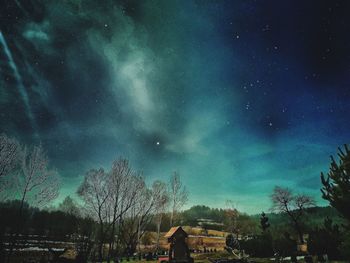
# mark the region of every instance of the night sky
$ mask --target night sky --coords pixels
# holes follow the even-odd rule
[[[162,1],[28,0],[0,0],[0,131],[17,138],[23,143],[30,145],[42,143],[49,156],[51,165],[57,169],[62,179],[61,200],[67,195],[73,196],[87,169],[101,167],[109,168],[113,160],[120,156],[128,157],[135,168],[143,170],[148,182],[158,178],[167,181],[172,171],[178,171],[190,193],[188,205],[203,204],[215,207],[224,207],[226,199],[231,199],[239,209],[253,214],[270,208],[269,196],[275,185],[286,186],[296,191],[313,195],[321,206],[319,173],[328,170],[330,154],[335,154],[338,146],[349,142],[350,120],[350,1],[249,1]]]

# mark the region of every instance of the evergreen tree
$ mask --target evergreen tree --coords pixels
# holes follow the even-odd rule
[[[339,158],[339,164],[331,155],[331,164],[330,169],[326,177],[322,172],[321,174],[321,181],[323,186],[321,190],[324,199],[329,201],[330,205],[334,207],[340,213],[350,222],[350,164],[350,152],[348,146],[344,145],[345,152],[340,148],[338,148],[339,152],[338,154]]]
[[[268,218],[264,212],[262,212],[260,219],[260,224],[263,231],[264,233],[270,226],[269,220]]]

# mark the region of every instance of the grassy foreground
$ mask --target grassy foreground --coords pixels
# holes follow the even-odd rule
[[[195,263],[210,263],[212,262],[208,259],[235,259],[232,255],[225,251],[222,251],[214,253],[198,254],[194,254],[190,255],[194,258]],[[261,263],[272,263],[276,261],[269,259],[271,258],[250,258],[248,259],[252,262]],[[127,261],[123,259],[122,263],[155,263],[159,262],[157,260],[147,261],[143,259],[144,260],[135,260],[129,259],[131,260]],[[349,263],[346,261],[329,261],[329,263]],[[304,263],[306,261],[302,260],[297,261],[300,263]],[[282,262],[288,263],[291,261],[287,260],[285,261]],[[114,263],[116,262],[112,261],[110,261]]]
[[[261,263],[271,263],[276,262],[267,258],[252,258],[250,259],[252,262]],[[143,260],[139,261],[137,260],[135,261],[132,260],[128,261],[124,261],[122,262],[135,263],[157,263],[157,261],[156,260],[150,261]],[[195,263],[209,263],[211,262],[207,259],[202,259],[204,260],[195,260]],[[329,263],[349,263],[346,261],[329,261]],[[304,263],[304,260],[300,260],[297,262],[301,263]],[[285,261],[282,262],[288,263],[291,262],[287,260]],[[105,260],[103,263],[107,263]],[[112,261],[110,262],[114,263],[116,262]]]

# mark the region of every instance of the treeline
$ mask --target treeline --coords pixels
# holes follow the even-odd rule
[[[97,259],[99,224],[93,219],[84,215],[84,208],[80,206],[71,198],[67,197],[58,207],[47,209],[38,209],[25,204],[23,210],[23,214],[26,219],[21,232],[22,240],[29,240],[36,236],[48,241],[57,240],[68,242],[74,242],[78,257],[83,261],[94,255]],[[260,215],[247,215],[242,213],[237,216],[237,232],[240,236],[240,246],[248,253],[254,256],[262,257],[273,256],[277,250],[286,255],[292,254],[298,244],[293,237],[293,229],[290,225],[287,214],[281,213],[269,213],[265,215],[269,223],[267,230],[263,230]],[[342,256],[342,236],[340,226],[345,223],[333,207],[314,207],[306,210],[308,226],[304,228],[304,232],[309,234],[308,241],[309,251],[316,254],[326,251],[331,258],[338,258]],[[194,206],[189,209],[179,212],[174,223],[176,225],[183,225],[198,226],[198,218],[203,219],[216,220],[223,223],[218,230],[230,231],[230,224],[224,222],[229,220],[227,209],[210,208],[206,206]],[[3,243],[8,242],[11,234],[16,228],[16,218],[21,201],[9,201],[0,204],[0,232]],[[114,252],[121,256],[131,255],[134,251],[130,251],[130,241],[126,242],[125,236]],[[169,231],[171,213],[165,212],[160,227],[161,232]],[[151,219],[143,231],[157,232],[157,219],[155,215],[150,215]],[[132,237],[134,242],[147,243],[142,235],[139,241],[137,236]],[[206,229],[214,229],[209,225]]]
[[[233,208],[211,208],[207,206],[203,205],[197,205],[183,211],[179,214],[180,222],[183,225],[195,227],[196,226],[200,226],[205,229],[217,230],[219,231],[232,232],[232,221],[234,216],[235,223],[235,227],[240,230],[240,235],[252,235],[257,233],[259,224],[257,219],[245,213],[243,213]]]
[[[41,209],[29,206],[27,202],[24,204],[22,213],[25,218],[21,234],[28,235],[34,235],[45,236],[49,239],[56,240],[70,240],[74,234],[78,234],[77,230],[80,228],[80,225],[90,223],[92,228],[96,228],[100,223],[85,215],[84,207],[79,205],[75,200],[68,196],[63,202],[56,207],[52,207]],[[229,231],[229,225],[224,222],[228,212],[224,209],[211,208],[206,206],[194,206],[189,209],[183,211],[179,211],[176,216],[173,223],[175,225],[182,225],[195,227],[199,226],[197,218],[214,220],[223,224],[215,225],[202,225],[204,229],[209,229],[223,231]],[[1,232],[9,233],[14,230],[17,224],[15,219],[18,215],[18,210],[21,204],[19,200],[12,200],[0,203],[0,218]],[[243,234],[249,235],[258,233],[259,229],[259,221],[255,216],[251,216],[242,213],[239,217],[238,222],[240,230]],[[162,213],[162,220],[160,226],[160,232],[167,232],[171,226],[171,215],[169,211]],[[150,217],[148,222],[142,230],[143,231],[157,232],[157,214],[149,214]],[[254,228],[246,228],[250,224],[254,224]],[[125,218],[127,221],[129,218]]]
[[[26,218],[23,222],[21,236],[39,236],[47,238],[49,240],[54,240],[67,241],[71,240],[74,234],[78,234],[78,230],[82,225],[89,224],[93,227],[96,223],[89,218],[80,216],[79,213],[71,213],[61,209],[63,208],[62,203],[58,208],[49,210],[32,207],[25,203],[23,209],[23,216]],[[15,231],[18,223],[16,219],[18,216],[18,211],[21,204],[19,200],[14,200],[0,203],[0,233],[6,234],[7,237]],[[75,202],[69,197],[67,197],[63,204],[71,203]],[[5,239],[4,235],[2,235]]]
[[[56,207],[41,209],[32,207],[25,203],[23,210],[23,214],[26,219],[23,226],[23,235],[34,235],[45,236],[49,239],[56,240],[70,240],[74,234],[78,234],[78,230],[81,226],[90,224],[92,229],[97,227],[98,223],[84,215],[84,208],[78,205],[77,202],[68,196],[63,202]],[[216,225],[211,224],[206,225],[202,228],[229,232],[230,225],[226,223],[228,221],[226,209],[211,208],[203,205],[197,205],[178,213],[174,224],[196,227],[199,226],[198,219],[209,219],[221,224]],[[346,222],[339,215],[335,209],[331,207],[313,207],[306,210],[307,216],[305,233],[311,232],[317,228],[324,227],[324,220],[332,220],[333,224],[342,225]],[[2,232],[10,233],[12,228],[14,230],[17,223],[14,219],[17,215],[20,205],[20,201],[15,200],[0,203],[0,223]],[[248,215],[241,212],[237,219],[237,228],[242,238],[261,234],[260,215]],[[286,214],[280,213],[267,213],[266,216],[269,220],[270,225],[269,230],[275,237],[279,236],[280,230],[283,229],[287,232],[293,232]],[[170,221],[170,213],[165,211],[160,227],[160,232],[167,232],[171,226]],[[157,231],[156,216],[151,214],[152,218],[143,230],[153,232]]]
[[[229,231],[230,225],[229,220],[228,209],[218,208],[213,208],[203,205],[196,205],[180,213],[179,216],[182,225],[193,226],[193,227],[198,226],[199,220],[197,219],[207,219],[215,223],[214,224],[210,223],[206,224],[200,224],[205,228],[222,231]],[[305,232],[307,232],[315,227],[323,225],[326,218],[330,219],[336,224],[341,225],[345,223],[344,219],[340,215],[335,208],[329,206],[325,207],[320,207],[317,206],[313,207],[305,208]],[[243,212],[237,211],[237,222],[240,234],[244,236],[249,235],[254,235],[259,234],[261,230],[260,221],[261,214],[249,215]],[[286,213],[279,213],[271,212],[265,214],[269,219],[270,225],[271,223],[270,231],[279,232],[280,228],[288,229],[291,228],[288,216]]]
[[[62,203],[55,207],[43,209],[32,207],[25,203],[23,211],[23,215],[26,219],[23,228],[22,234],[27,235],[35,235],[44,236],[52,240],[71,240],[74,234],[79,234],[78,230],[83,225],[90,225],[91,231],[98,226],[97,222],[84,214],[84,208],[78,205],[77,202],[68,196]],[[227,209],[212,208],[202,205],[197,205],[178,213],[173,225],[182,225],[196,227],[200,225],[198,219],[207,219],[220,224],[200,224],[205,229],[216,230],[230,232],[230,227],[228,213]],[[324,221],[329,220],[338,225],[343,225],[345,222],[333,207],[313,207],[306,210],[306,223],[304,232],[308,233],[324,226]],[[260,226],[261,215],[249,215],[244,213],[240,213],[237,217],[237,229],[242,239],[256,236],[261,233],[261,224]],[[12,228],[14,230],[17,223],[15,219],[17,214],[21,202],[17,200],[0,203],[0,221],[2,233],[10,233]],[[283,213],[267,213],[266,216],[269,220],[269,232],[275,237],[279,237],[283,236],[285,232],[293,232],[287,215]],[[171,226],[170,221],[171,214],[165,211],[162,215],[163,219],[160,225],[160,232],[167,232]],[[157,232],[157,219],[155,215],[149,215],[153,218],[145,226],[144,231]]]

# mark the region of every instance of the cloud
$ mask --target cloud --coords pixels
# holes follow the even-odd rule
[[[50,40],[49,33],[50,29],[50,25],[48,21],[46,19],[45,21],[38,23],[30,22],[26,24],[25,25],[23,29],[23,36],[30,41],[35,44],[40,43],[44,43],[47,45]],[[45,49],[40,50],[44,52]]]
[[[143,170],[148,180],[159,179],[168,180],[168,176],[175,170],[179,171],[190,191],[192,203],[223,204],[226,199],[233,199],[249,211],[253,211],[268,203],[268,196],[274,185],[279,184],[314,192],[318,191],[317,186],[312,184],[320,170],[328,164],[328,156],[338,144],[347,138],[348,125],[345,119],[348,106],[343,100],[342,112],[331,116],[328,107],[338,105],[335,94],[328,102],[313,84],[305,83],[303,68],[293,57],[294,53],[279,56],[280,48],[272,54],[269,46],[273,41],[261,29],[261,20],[255,20],[259,10],[270,14],[271,9],[256,4],[249,9],[246,3],[223,3],[188,1],[87,1],[45,1],[36,5],[30,16],[22,17],[16,22],[2,27],[26,85],[41,141],[49,153],[52,164],[57,167],[63,179],[63,194],[72,193],[87,169],[101,166],[108,169],[113,159],[121,155],[127,157],[137,169]],[[23,143],[32,144],[37,143],[27,122],[25,109],[18,102],[14,84],[0,85],[1,101],[1,130],[18,136]],[[316,103],[322,105],[322,112],[313,109]],[[1,83],[5,83],[6,75],[1,75]],[[296,71],[285,70],[285,65]]]

